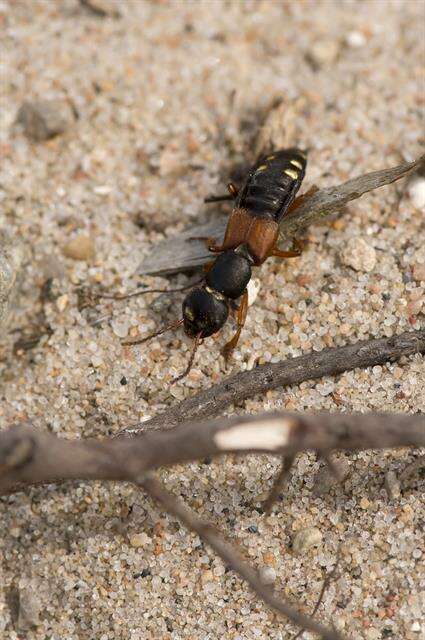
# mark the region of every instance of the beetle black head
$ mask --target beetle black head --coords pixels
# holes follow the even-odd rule
[[[229,312],[227,300],[221,294],[206,287],[197,287],[190,292],[184,300],[182,306],[184,330],[187,335],[193,338],[197,336],[204,338],[216,333],[225,323]]]

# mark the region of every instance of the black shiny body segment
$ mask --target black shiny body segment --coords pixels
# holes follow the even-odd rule
[[[294,148],[274,152],[260,158],[250,171],[235,201],[235,208],[245,209],[254,217],[271,219],[279,223],[294,199],[296,194],[300,187],[305,174],[306,164],[306,154],[298,149]]]
[[[207,286],[216,291],[222,294],[227,298],[236,299],[242,295],[251,277],[251,267],[248,258],[232,250],[228,250],[217,257],[214,263],[206,275],[205,280]]]

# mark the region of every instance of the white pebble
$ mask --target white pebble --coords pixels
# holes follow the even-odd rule
[[[127,337],[129,329],[129,325],[127,321],[125,320],[119,319],[116,319],[112,320],[111,325],[113,331],[116,336],[120,338],[124,338]]]
[[[297,532],[294,538],[293,543],[293,550],[296,555],[301,555],[307,552],[311,547],[319,545],[322,542],[323,536],[321,532],[318,528],[314,527],[308,527]]]
[[[93,188],[94,193],[98,195],[107,195],[111,193],[113,189],[113,187],[108,185],[100,185]]]
[[[150,544],[151,542],[151,538],[145,533],[140,533],[138,534],[133,534],[129,539],[130,545],[135,548],[141,548],[146,546]]]
[[[376,250],[361,237],[356,237],[348,240],[341,254],[341,260],[345,265],[349,266],[355,270],[361,272],[369,272],[373,270],[376,264]]]
[[[67,294],[62,294],[64,295],[59,296],[56,301],[56,305],[59,311],[62,312],[66,309],[67,305],[68,305],[69,297]]]
[[[251,306],[255,301],[258,295],[259,291],[261,287],[261,283],[259,279],[257,278],[252,278],[249,282],[247,286],[248,296],[248,306]]]
[[[364,34],[359,31],[352,30],[348,33],[346,37],[346,42],[350,47],[355,48],[360,48],[366,45],[367,40]]]
[[[337,40],[321,40],[314,43],[311,48],[310,53],[311,57],[316,64],[320,65],[325,64],[329,64],[333,63],[336,59],[338,55],[339,51],[339,46]]]
[[[276,580],[276,572],[274,568],[270,566],[264,565],[266,566],[261,567],[259,571],[259,576],[261,583],[265,585],[269,585],[273,584]]]
[[[95,368],[96,368],[100,367],[103,363],[103,359],[102,356],[97,355],[93,355],[91,359],[92,366]]]
[[[408,189],[408,193],[411,200],[414,206],[418,209],[425,209],[425,178],[418,177],[410,182]]]

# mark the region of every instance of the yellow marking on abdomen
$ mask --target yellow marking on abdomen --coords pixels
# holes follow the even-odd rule
[[[273,154],[266,157],[267,162],[268,161],[273,160],[276,156]]]
[[[300,170],[302,169],[302,165],[298,160],[292,159],[291,158],[290,163],[296,167]]]
[[[282,171],[284,172],[283,173],[290,177],[294,180],[297,180],[298,178],[298,172],[292,169],[286,169]]]
[[[257,168],[256,172],[265,171],[263,170],[267,169],[267,165],[265,164]]]

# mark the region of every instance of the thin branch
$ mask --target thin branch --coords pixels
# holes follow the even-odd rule
[[[20,425],[0,433],[0,494],[22,489],[25,485],[69,479],[96,479],[125,480],[138,483],[146,489],[150,495],[210,545],[230,567],[246,580],[256,594],[272,607],[306,629],[319,633],[324,639],[337,640],[341,636],[335,631],[329,630],[276,597],[270,589],[261,583],[256,572],[246,564],[238,552],[221,538],[220,533],[196,517],[158,482],[149,475],[150,471],[160,467],[228,453],[269,453],[290,458],[300,451],[309,450],[319,451],[322,455],[334,449],[359,450],[369,448],[385,448],[405,446],[425,447],[425,415],[393,415],[389,414],[347,415],[326,414],[310,415],[282,413],[267,416],[223,419],[204,423],[188,423],[167,431],[155,431],[140,433],[134,438],[111,439],[100,442],[92,440],[68,441],[47,433],[41,433],[27,425]]]
[[[101,441],[93,440],[65,440],[23,424],[0,432],[0,494],[20,489],[29,484],[56,482],[72,479],[126,480],[159,468],[227,454],[267,453],[278,456],[292,456],[302,451],[313,450],[322,454],[334,450],[346,450],[381,449],[408,446],[418,447],[425,446],[425,416],[396,414],[322,414],[312,415],[283,412],[261,416],[237,416],[204,422],[188,422],[170,430],[141,432],[133,438],[118,438]]]
[[[344,205],[370,191],[389,184],[411,174],[425,163],[425,154],[414,162],[401,164],[391,168],[373,172],[357,177],[337,186],[321,189],[303,201],[299,208],[282,220],[280,227],[281,236],[287,238],[292,236],[301,229],[322,219],[330,213],[338,209],[342,210]],[[140,275],[169,275],[200,267],[210,260],[211,256],[205,243],[192,238],[207,237],[218,241],[222,239],[227,222],[226,218],[217,218],[206,224],[195,226],[156,245],[137,270]]]
[[[202,521],[156,479],[150,476],[140,480],[138,484],[144,488],[153,498],[163,506],[168,513],[178,518],[188,529],[197,533],[222,559],[232,569],[244,580],[248,583],[255,594],[271,607],[288,618],[295,624],[318,634],[325,640],[341,640],[341,635],[335,631],[328,629],[324,626],[299,612],[293,607],[277,597],[270,588],[262,584],[257,572],[247,564],[238,550],[223,539],[222,535],[218,530]]]
[[[112,17],[116,19],[121,17],[121,13],[115,8],[105,8],[94,1],[96,0],[79,0],[80,4],[89,12],[94,15],[101,18]]]
[[[214,417],[221,414],[229,405],[236,404],[254,396],[276,388],[298,384],[304,381],[335,375],[361,367],[369,367],[395,361],[402,356],[407,356],[417,353],[425,353],[425,328],[387,338],[372,339],[341,347],[329,348],[277,363],[261,365],[250,371],[240,372],[207,389],[196,394],[171,407],[162,413],[143,423],[122,430],[118,435],[134,435],[140,429],[145,430],[155,428],[170,428],[181,422],[197,419]]]
[[[314,608],[311,614],[311,619],[313,619],[317,612],[323,600],[326,591],[335,575],[340,562],[341,556],[341,549],[342,548],[338,547],[337,555],[335,563],[331,571],[327,573],[323,582],[321,590],[318,598]],[[297,638],[301,637],[306,629],[304,628],[299,631],[291,640],[297,640]]]
[[[273,484],[268,496],[263,505],[263,508],[266,514],[269,514],[277,500],[279,495],[286,487],[289,478],[289,474],[294,462],[295,456],[285,456],[282,460],[280,469],[273,482]]]

